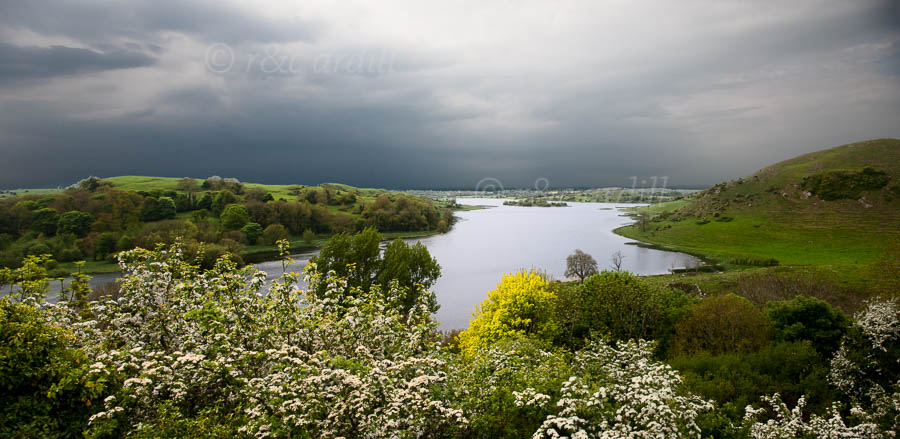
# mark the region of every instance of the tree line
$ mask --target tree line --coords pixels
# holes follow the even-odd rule
[[[291,192],[298,200],[275,199],[271,193],[260,187],[247,187],[233,179],[210,178],[201,183],[189,178],[178,181],[177,190],[124,191],[98,178],[88,178],[59,194],[44,196],[24,196],[0,200],[0,266],[17,268],[30,255],[51,254],[56,262],[91,260],[115,262],[116,253],[139,247],[152,249],[157,243],[172,244],[177,236],[184,239],[190,251],[201,256],[208,268],[220,255],[229,254],[240,263],[240,253],[249,245],[273,245],[278,239],[301,239],[307,242],[335,233],[360,231],[370,226],[386,232],[448,231],[452,221],[452,213],[435,207],[431,201],[405,194],[385,192],[372,201],[365,201],[350,188],[334,185],[318,187],[292,187]]]

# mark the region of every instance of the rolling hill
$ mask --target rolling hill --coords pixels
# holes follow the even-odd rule
[[[748,177],[722,183],[697,194],[687,202],[679,201],[635,210],[636,215],[643,213],[648,220],[642,229],[640,222],[618,229],[619,234],[633,239],[703,256],[729,266],[764,265],[773,258],[783,265],[815,265],[850,271],[869,266],[882,258],[886,249],[900,239],[900,139],[875,139],[836,147],[804,155],[769,166]]]

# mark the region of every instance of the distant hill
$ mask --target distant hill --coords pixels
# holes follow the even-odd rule
[[[804,155],[769,166],[748,177],[719,184],[697,194],[690,201],[659,205],[646,210],[651,219],[642,230],[639,224],[618,229],[619,234],[643,241],[713,257],[724,263],[755,265],[772,258],[783,264],[800,264],[861,266],[879,259],[887,243],[900,239],[900,139],[876,139],[832,148]]]

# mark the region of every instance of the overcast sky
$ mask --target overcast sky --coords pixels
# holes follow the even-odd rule
[[[224,176],[267,183],[341,182],[366,187],[473,187],[485,178],[497,179],[505,186],[586,186],[631,185],[632,178],[665,177],[674,186],[708,185],[750,174],[769,164],[809,151],[871,138],[900,137],[900,1],[631,1],[334,1],[302,0],[245,2],[165,0],[0,0],[0,188],[67,185],[88,175]]]

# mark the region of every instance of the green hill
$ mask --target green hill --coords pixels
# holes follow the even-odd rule
[[[667,203],[643,210],[648,221],[617,229],[621,235],[641,241],[705,256],[727,266],[765,265],[773,259],[783,265],[819,265],[846,272],[867,267],[881,258],[889,244],[900,240],[900,139],[877,139],[832,148],[804,155],[767,167],[748,177],[720,184],[697,194],[688,202]],[[640,216],[641,208],[634,212]]]

